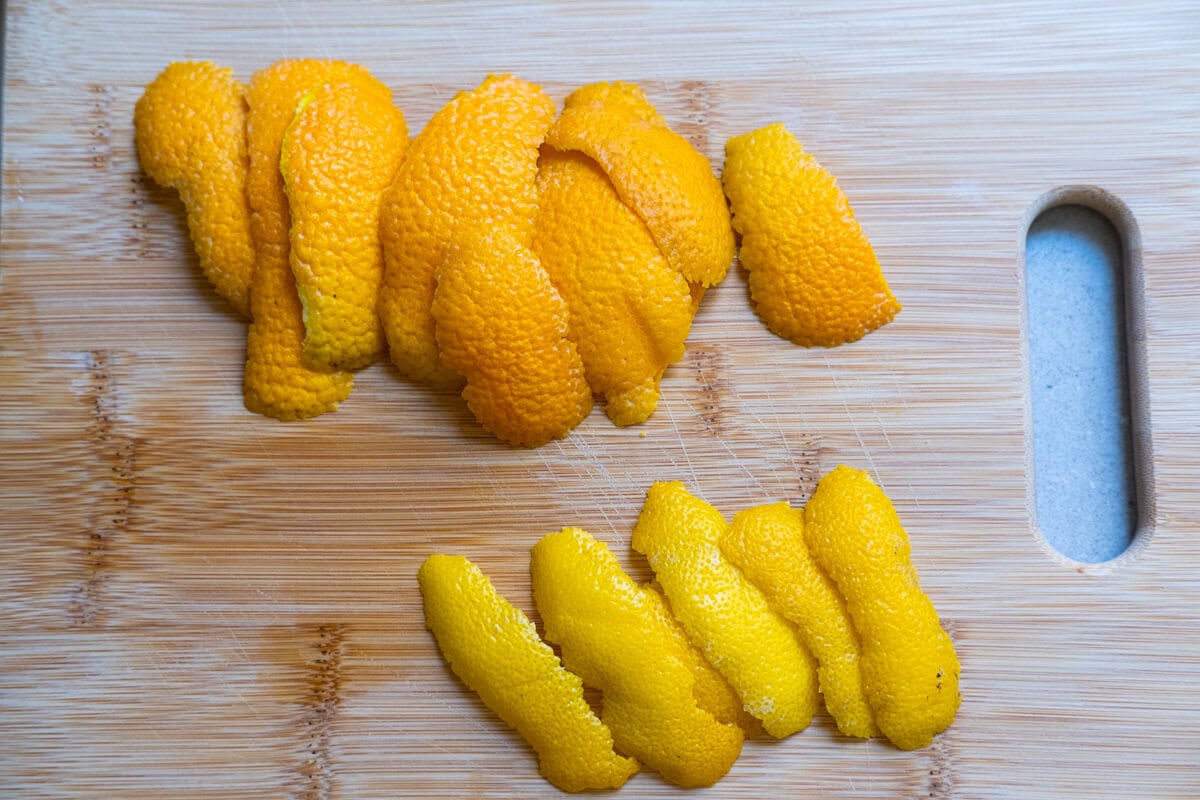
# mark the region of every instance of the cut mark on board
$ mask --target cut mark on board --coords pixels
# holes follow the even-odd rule
[[[946,738],[950,732],[945,731],[935,737],[932,743],[926,750],[928,761],[928,781],[927,790],[923,795],[928,800],[947,800],[954,796],[954,787],[951,756]]]
[[[1035,517],[1041,536],[1058,553],[1081,566],[1111,562],[1127,552],[1151,519],[1143,360],[1144,325],[1141,310],[1140,249],[1133,217],[1116,199],[1094,188],[1070,188],[1051,193],[1031,213],[1024,244],[1025,328],[1029,370],[1029,432]]]
[[[100,485],[104,487],[103,498],[90,518],[88,536],[83,548],[85,574],[72,593],[69,610],[75,625],[88,626],[97,622],[104,608],[102,589],[113,563],[113,550],[128,528],[134,503],[136,456],[134,440],[123,433],[118,424],[119,412],[115,382],[113,357],[108,351],[99,350],[82,354],[81,364],[87,375],[85,398],[90,407],[92,420],[88,435],[107,471]]]
[[[103,84],[92,84],[87,87],[92,101],[88,117],[88,131],[91,142],[89,149],[91,165],[97,170],[108,170],[112,161],[112,115],[114,104],[114,91],[112,86]]]
[[[696,343],[688,348],[685,358],[695,371],[695,379],[697,391],[697,410],[700,418],[703,422],[707,433],[718,436],[725,432],[725,422],[729,414],[728,404],[732,393],[731,387],[723,376],[729,373],[724,352],[719,346],[702,343]]]
[[[304,729],[306,748],[300,770],[302,778],[300,791],[294,796],[301,800],[330,800],[334,795],[335,785],[332,746],[332,727],[340,704],[343,678],[342,663],[346,626],[339,624],[328,624],[317,627],[315,651],[306,663],[310,686],[305,702]]]

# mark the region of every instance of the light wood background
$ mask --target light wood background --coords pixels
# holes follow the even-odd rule
[[[431,551],[469,554],[514,602],[531,613],[527,549],[545,532],[579,524],[609,543],[636,577],[647,573],[627,544],[645,490],[653,480],[678,478],[727,513],[770,499],[804,502],[819,476],[841,462],[870,470],[895,501],[912,538],[915,563],[962,655],[964,703],[956,725],[921,752],[840,739],[828,717],[784,742],[751,741],[729,776],[706,797],[1153,798],[1200,796],[1200,628],[1199,414],[1200,10],[1194,3],[841,3],[836,11],[789,3],[9,2],[5,24],[0,310],[0,796],[15,798],[361,798],[554,796],[527,748],[451,676],[424,628],[414,572]],[[199,278],[178,201],[142,175],[132,149],[131,110],[142,89],[170,60],[213,59],[245,77],[279,57],[334,56],[365,64],[390,85],[414,132],[455,92],[502,70],[542,83],[558,102],[581,82],[618,78],[641,82],[662,113],[720,167],[727,137],[780,119],[839,177],[905,308],[894,324],[838,350],[801,350],[769,335],[752,314],[739,271],[706,298],[683,361],[668,372],[658,413],[641,429],[615,429],[598,409],[567,440],[532,451],[511,451],[479,431],[459,398],[408,384],[382,363],[364,372],[341,411],[307,423],[283,424],[245,412],[239,395],[245,329]],[[1143,307],[1134,332],[1143,356],[1144,529],[1126,557],[1100,568],[1068,563],[1042,543],[1032,511],[1021,253],[1025,227],[1047,197],[1096,201],[1103,196],[1071,186],[1102,188],[1136,223],[1125,230]],[[674,797],[685,793],[643,772],[619,796]]]

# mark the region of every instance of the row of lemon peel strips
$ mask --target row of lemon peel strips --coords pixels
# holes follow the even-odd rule
[[[439,388],[459,388],[481,425],[508,443],[533,447],[564,436],[590,412],[595,395],[617,426],[643,423],[656,409],[663,372],[684,355],[687,336],[705,289],[721,282],[733,260],[736,228],[755,310],[774,333],[805,346],[833,346],[855,340],[892,319],[899,309],[871,248],[836,182],[779,123],[729,140],[723,187],[705,157],[669,126],[637,85],[620,82],[587,84],[569,95],[560,114],[540,87],[510,75],[490,76],[474,90],[458,92],[412,139],[390,89],[361,66],[335,60],[289,59],[259,71],[243,86],[229,70],[208,62],[173,62],[147,88],[134,109],[135,139],[142,167],[155,181],[180,192],[200,266],[218,294],[249,321],[243,387],[246,408],[282,420],[306,419],[334,410],[351,393],[353,374],[387,354],[403,376]]]
[[[841,465],[823,478],[802,512],[781,501],[740,511],[728,524],[720,512],[674,481],[652,485],[632,535],[632,548],[648,558],[656,583],[638,586],[607,547],[577,527],[546,535],[532,549],[530,567],[534,600],[543,623],[545,642],[527,616],[505,600],[474,564],[462,555],[430,555],[418,572],[427,624],[454,673],[533,747],[543,777],[564,791],[618,788],[643,765],[682,787],[710,786],[726,774],[741,753],[744,739],[760,732],[782,739],[806,728],[822,702],[845,737],[885,736],[901,750],[925,747],[954,720],[960,701],[958,656],[911,564],[909,539],[890,500],[865,472]],[[601,691],[599,717],[584,697],[584,686]]]

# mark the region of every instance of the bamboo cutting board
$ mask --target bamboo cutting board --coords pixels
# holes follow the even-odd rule
[[[1153,798],[1200,796],[1200,751],[1194,733],[1200,678],[1200,437],[1197,432],[1200,165],[1200,14],[1193,3],[1005,3],[971,10],[955,4],[850,2],[828,12],[783,3],[71,3],[13,1],[6,8],[0,292],[0,796],[15,798],[379,798],[555,796],[528,749],[446,670],[423,624],[415,569],[435,550],[473,557],[513,602],[532,614],[527,550],[544,532],[578,524],[608,543],[635,577],[649,574],[628,543],[645,490],[656,479],[680,479],[727,514],[769,499],[804,503],[820,475],[842,462],[870,470],[894,500],[913,541],[914,561],[962,656],[964,705],[954,726],[923,751],[841,739],[827,716],[785,742],[753,741],[710,797]],[[382,363],[362,373],[342,410],[307,423],[282,424],[245,412],[239,396],[245,329],[199,278],[179,202],[140,173],[132,147],[131,110],[142,89],[170,60],[213,59],[245,77],[279,57],[334,56],[364,64],[391,86],[414,132],[456,91],[504,70],[543,84],[558,102],[580,83],[619,78],[640,82],[668,121],[720,166],[726,138],[779,119],[839,178],[905,307],[897,320],[864,340],[835,350],[804,350],[770,336],[752,314],[740,271],[707,296],[682,361],[666,374],[659,411],[640,429],[615,429],[598,409],[567,439],[530,452],[508,449],[481,432],[459,398],[408,384]],[[1132,337],[1142,365],[1143,529],[1125,557],[1096,568],[1068,562],[1043,543],[1033,513],[1021,250],[1028,221],[1054,197],[1103,204],[1123,231],[1140,309]],[[642,772],[618,796],[675,798],[686,793]]]

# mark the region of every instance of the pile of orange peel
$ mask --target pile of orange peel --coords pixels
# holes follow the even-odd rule
[[[215,291],[249,321],[243,387],[246,408],[280,420],[308,419],[333,410],[351,393],[354,373],[387,355],[404,377],[433,387],[459,389],[482,426],[510,444],[533,447],[565,436],[589,414],[596,396],[617,426],[641,424],[655,412],[665,369],[679,361],[704,292],[722,281],[734,259],[737,231],[755,310],[773,333],[802,345],[831,347],[855,340],[892,319],[898,310],[874,254],[836,182],[780,124],[730,139],[722,184],[701,152],[671,128],[637,85],[621,82],[587,84],[566,97],[561,114],[540,87],[510,75],[489,76],[479,87],[456,94],[412,139],[390,90],[362,66],[331,60],[294,59],[275,62],[241,85],[230,70],[208,62],[173,62],[147,88],[134,109],[135,139],[142,168],[159,184],[179,191],[200,266]]]
[[[532,746],[543,777],[564,791],[620,788],[643,765],[674,785],[708,787],[727,774],[742,751],[744,740],[762,733],[779,740],[807,728],[822,702],[843,736],[867,739],[882,735],[903,751],[925,747],[952,723],[960,704],[958,656],[911,564],[909,539],[890,500],[866,473],[843,465],[824,476],[802,511],[780,501],[739,511],[731,521],[676,481],[651,486],[632,534],[632,548],[647,558],[656,580],[641,586],[628,576],[608,547],[577,527],[544,536],[532,549],[530,568],[534,601],[543,624],[545,641],[530,618],[503,598],[477,566],[462,555],[430,555],[418,572],[427,623],[453,672]],[[584,696],[585,686],[601,692],[599,715]]]

